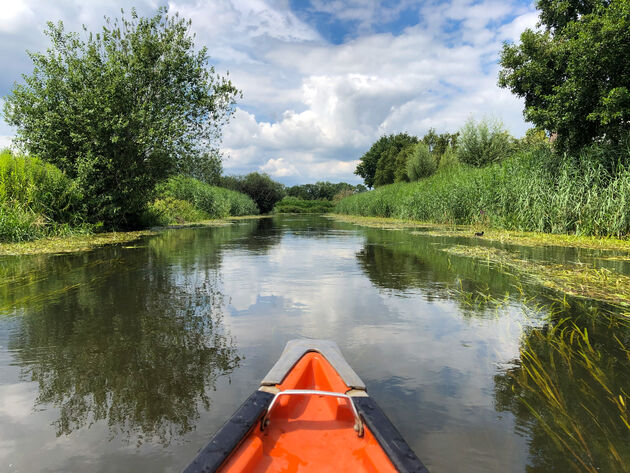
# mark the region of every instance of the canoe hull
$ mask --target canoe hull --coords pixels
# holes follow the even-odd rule
[[[250,396],[184,471],[184,473],[219,472],[223,473],[304,472],[400,472],[429,473],[378,405],[368,396],[360,379],[344,360],[338,348],[331,341],[291,341],[279,360],[263,381],[264,385]]]

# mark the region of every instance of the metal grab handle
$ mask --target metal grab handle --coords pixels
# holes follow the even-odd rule
[[[341,398],[348,400],[352,409],[355,421],[354,430],[357,431],[359,437],[363,437],[364,430],[363,423],[351,397],[345,394],[336,392],[313,390],[301,390],[296,389],[292,390],[286,390],[278,392],[274,397],[261,421],[261,430],[268,426],[270,422],[269,416],[273,407],[280,396],[295,395],[314,395]]]

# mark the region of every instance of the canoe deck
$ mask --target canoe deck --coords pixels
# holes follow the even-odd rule
[[[249,396],[226,423],[185,469],[183,473],[254,473],[271,472],[296,473],[353,472],[365,473],[370,472],[429,473],[425,467],[384,413],[367,392],[365,384],[349,365],[334,342],[327,340],[302,339],[289,341],[277,362],[262,380],[260,388]]]
[[[371,432],[366,428],[361,438],[354,428],[354,416],[348,400],[314,395],[280,397],[269,417],[270,423],[264,430],[254,429],[230,459],[219,471],[223,473],[303,472],[393,472],[397,471]],[[304,355],[278,388],[282,391],[293,389],[328,391],[346,393],[349,389],[322,355],[316,352],[311,352]]]

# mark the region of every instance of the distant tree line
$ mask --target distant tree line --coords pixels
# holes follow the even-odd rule
[[[326,181],[324,182],[319,181],[314,184],[307,184],[291,186],[286,189],[286,195],[299,198],[303,200],[324,200],[333,201],[337,195],[348,195],[367,191],[366,187],[360,184],[356,185],[349,184],[344,182],[334,183]]]
[[[314,200],[334,201],[356,193],[364,192],[368,189],[361,184],[354,185],[343,182],[337,183],[327,182],[317,182],[313,184],[304,184],[287,187],[263,173],[254,172],[243,176],[223,176],[218,179],[217,185],[246,194],[252,198],[262,213],[267,213],[272,211],[276,203],[280,201],[287,196],[309,201]]]

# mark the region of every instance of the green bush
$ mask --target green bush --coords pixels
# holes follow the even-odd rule
[[[28,52],[34,66],[32,72],[24,77],[5,98],[4,117],[16,130],[16,139],[31,153],[56,166],[76,181],[83,194],[89,221],[101,221],[110,228],[136,226],[140,215],[145,211],[148,197],[159,181],[179,172],[206,172],[199,167],[213,158],[210,148],[216,144],[222,126],[230,115],[239,92],[226,77],[222,77],[209,65],[206,48],[195,46],[189,20],[169,13],[162,7],[151,17],[140,17],[135,10],[117,19],[106,19],[105,25],[96,32],[67,33],[62,22],[49,22],[46,31],[50,44],[45,53]]]
[[[149,204],[147,215],[144,222],[146,226],[155,225],[163,226],[173,224],[181,224],[187,222],[195,222],[209,219],[208,214],[194,207],[190,202],[182,200],[175,199],[171,197],[166,197],[162,199],[157,199]]]
[[[37,158],[15,155],[8,150],[0,152],[0,201],[5,203],[12,202],[18,204],[23,208],[44,215],[47,219],[62,223],[78,223],[84,218],[84,214],[81,202],[82,196],[74,182],[55,166],[43,162]]]
[[[334,206],[332,202],[327,200],[305,200],[294,197],[288,196],[277,203],[274,208],[274,213],[326,213],[332,211]]]
[[[630,235],[630,148],[610,148],[594,145],[575,156],[559,157],[543,146],[517,154],[502,162],[482,168],[461,166],[440,169],[434,176],[412,183],[398,183],[344,199],[335,206],[335,212],[357,215],[389,217],[453,224],[484,224],[493,227],[529,231],[591,235]],[[607,164],[611,162],[618,163],[611,169]]]
[[[508,157],[513,150],[512,140],[509,134],[500,122],[484,119],[477,123],[472,117],[466,123],[459,133],[457,151],[459,160],[463,163],[475,166],[483,166],[497,162]]]
[[[7,241],[11,242],[28,241],[43,236],[45,232],[44,228],[38,224],[41,220],[40,216],[18,204],[13,203],[13,205],[0,202],[0,241],[5,242]]]
[[[158,199],[171,199],[188,202],[196,209],[205,213],[208,218],[224,218],[230,216],[253,214],[258,213],[255,203],[248,197],[240,193],[209,185],[193,178],[179,175],[171,178],[157,186]]]
[[[411,153],[407,159],[406,166],[407,175],[410,181],[416,181],[422,178],[428,177],[435,173],[437,166],[436,159],[429,149],[427,145],[421,142],[415,145],[414,146]]]
[[[221,184],[224,187],[250,196],[262,213],[268,213],[272,211],[275,204],[281,200],[286,194],[284,186],[280,183],[271,179],[267,174],[254,172],[243,176],[227,176],[222,179]]]
[[[440,159],[438,168],[441,170],[448,169],[458,166],[460,163],[459,159],[458,159],[456,150],[452,147],[448,147],[443,154]]]

